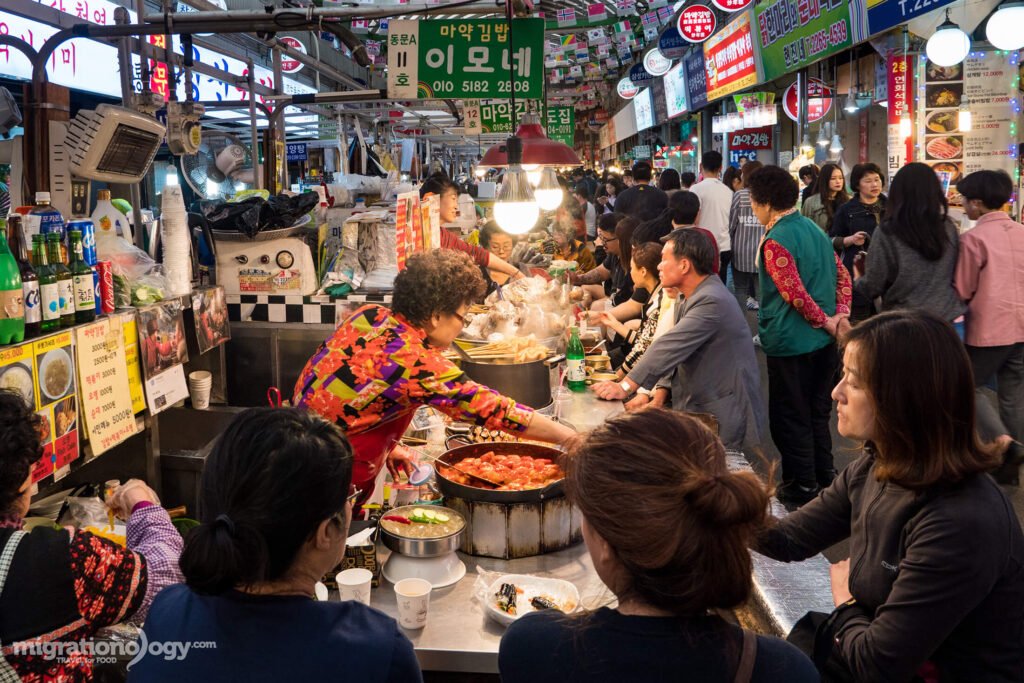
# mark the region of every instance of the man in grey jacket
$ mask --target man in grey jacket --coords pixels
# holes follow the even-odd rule
[[[718,255],[707,236],[697,230],[677,229],[668,236],[659,266],[662,287],[678,287],[683,298],[677,309],[675,326],[653,342],[622,383],[604,382],[594,385],[593,390],[600,398],[608,400],[623,399],[638,389],[670,384],[672,407],[680,411],[712,413],[719,422],[721,440],[729,448],[758,447],[764,418],[760,389],[760,378],[749,328],[737,301],[721,281],[712,275],[714,262]]]

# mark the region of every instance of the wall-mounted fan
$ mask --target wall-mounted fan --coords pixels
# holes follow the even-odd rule
[[[255,174],[252,156],[248,147],[233,134],[203,130],[202,141],[196,154],[181,156],[182,172],[187,183],[194,191],[204,199],[221,199],[233,195],[242,190],[249,189],[255,186]]]

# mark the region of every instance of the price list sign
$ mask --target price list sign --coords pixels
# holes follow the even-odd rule
[[[504,19],[477,19],[473,20],[399,20],[390,22],[388,36],[388,97],[398,99],[444,99],[501,98],[542,99],[544,84],[544,19],[514,19],[510,38],[509,26]]]
[[[853,36],[849,5],[843,0],[775,0],[757,6],[756,11],[760,53],[765,80],[772,80],[845,49],[864,36]]]
[[[123,339],[122,327],[106,319],[76,330],[76,341],[78,377],[81,390],[82,412],[85,419],[85,434],[92,447],[93,455],[99,455],[137,433],[137,426],[134,416]]]

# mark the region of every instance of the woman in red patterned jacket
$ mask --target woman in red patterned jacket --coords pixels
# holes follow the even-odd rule
[[[152,600],[165,586],[183,581],[178,564],[183,542],[151,488],[134,479],[116,490],[111,504],[118,516],[127,520],[127,549],[85,531],[38,527],[28,534],[21,530],[30,504],[31,469],[42,453],[38,432],[39,418],[28,408],[19,394],[0,390],[0,614],[0,680],[73,683],[93,680],[93,660],[76,645],[91,638],[99,628],[130,620],[141,624]]]
[[[429,405],[454,418],[543,441],[561,443],[572,437],[574,432],[495,391],[466,378],[459,367],[442,355],[462,330],[467,308],[486,288],[479,269],[467,255],[453,250],[442,249],[413,255],[395,281],[392,310],[375,304],[362,307],[340,326],[307,363],[295,387],[293,405],[307,407],[345,429],[354,451],[353,485],[363,493],[360,504],[369,497],[384,461],[395,477],[399,467],[411,470],[412,455],[396,444],[419,406]]]

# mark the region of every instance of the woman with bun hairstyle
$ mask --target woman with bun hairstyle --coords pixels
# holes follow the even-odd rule
[[[615,609],[605,607],[576,617],[550,611],[530,613],[510,625],[499,648],[499,668],[503,683],[639,682],[652,683],[687,680],[711,683],[739,681],[800,683],[819,681],[813,666],[796,648],[776,638],[751,634],[712,613],[742,604],[750,597],[752,562],[746,545],[767,518],[768,494],[754,473],[728,471],[723,444],[697,420],[676,411],[651,408],[614,418],[587,435],[567,460],[566,490],[570,500],[582,510],[582,533],[597,573],[619,600]]]
[[[317,602],[314,584],[341,561],[352,513],[352,449],[339,429],[311,412],[299,409],[255,408],[238,414],[212,447],[202,479],[199,505],[202,523],[188,535],[180,563],[186,583],[166,589],[156,598],[144,627],[144,642],[214,642],[216,648],[191,648],[183,659],[148,654],[131,668],[131,683],[203,681],[315,681],[338,680],[413,683],[423,680],[411,644],[390,617],[357,601]]]

